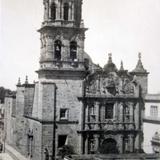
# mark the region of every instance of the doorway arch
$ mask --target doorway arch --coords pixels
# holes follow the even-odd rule
[[[102,142],[100,149],[100,153],[103,154],[110,154],[115,153],[113,154],[118,153],[117,143],[114,139],[110,138],[106,139]]]

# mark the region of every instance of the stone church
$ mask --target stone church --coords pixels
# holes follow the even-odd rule
[[[6,110],[5,114],[7,122],[5,127],[6,133],[6,142],[15,149],[27,157],[30,156],[34,160],[44,160],[46,156],[46,151],[51,156],[55,156],[64,145],[72,146],[75,154],[92,154],[99,153],[103,154],[112,153],[138,153],[143,151],[143,123],[144,103],[143,98],[147,92],[148,73],[143,67],[140,53],[137,65],[134,70],[130,72],[124,69],[122,62],[119,70],[113,62],[111,53],[108,56],[108,61],[103,68],[93,63],[90,57],[84,50],[85,33],[87,29],[85,28],[81,17],[82,13],[82,0],[43,0],[44,8],[44,19],[39,30],[41,43],[40,66],[37,71],[38,77],[38,82],[30,84],[27,77],[25,83],[18,82],[17,86],[16,97],[8,94],[5,99]]]

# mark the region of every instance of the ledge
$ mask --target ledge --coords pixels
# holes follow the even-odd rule
[[[37,118],[24,115],[25,118],[36,121],[43,124],[53,124],[54,122],[55,121],[48,120],[44,120]],[[77,121],[56,121],[56,124],[78,124],[79,123],[78,119]]]
[[[143,119],[143,122],[150,123],[154,124],[152,123],[156,124],[160,124],[160,119],[154,119],[147,117],[146,117]]]

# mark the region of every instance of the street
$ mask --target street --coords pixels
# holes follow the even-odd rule
[[[11,158],[7,153],[1,153],[0,156],[0,160],[13,160],[12,156]]]

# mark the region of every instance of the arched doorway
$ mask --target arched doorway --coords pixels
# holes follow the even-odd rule
[[[114,139],[110,138],[106,139],[105,139],[102,144],[100,148],[100,152],[101,154],[105,154],[118,153],[117,143]]]

